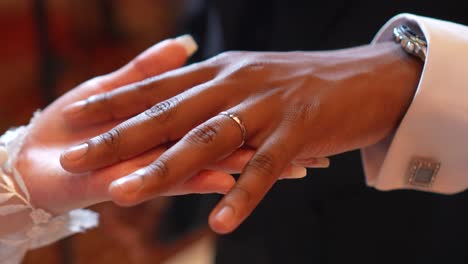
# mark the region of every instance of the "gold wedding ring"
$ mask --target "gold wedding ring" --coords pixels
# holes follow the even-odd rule
[[[245,144],[246,134],[246,129],[244,124],[242,120],[236,115],[232,113],[225,111],[221,112],[220,111],[219,115],[223,115],[228,117],[236,123],[239,127],[241,131],[242,142],[241,143],[239,146],[239,148],[243,146]]]

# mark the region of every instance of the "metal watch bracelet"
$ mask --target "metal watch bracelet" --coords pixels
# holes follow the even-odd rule
[[[424,36],[419,35],[414,32],[409,26],[405,25],[401,25],[393,28],[393,34],[396,42],[400,44],[401,46],[406,52],[419,58],[424,62],[426,58],[427,46],[427,42]]]

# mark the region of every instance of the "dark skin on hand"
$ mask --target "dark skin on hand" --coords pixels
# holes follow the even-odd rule
[[[84,172],[96,170],[140,155],[152,149],[170,144],[169,148],[149,165],[113,183],[109,189],[113,201],[122,205],[133,205],[155,197],[182,183],[204,168],[208,168],[218,161],[243,151],[248,157],[239,179],[212,211],[209,222],[213,230],[219,233],[230,233],[250,214],[280,176],[291,166],[316,167],[329,166],[326,157],[375,144],[392,133],[399,124],[413,97],[420,77],[422,63],[408,55],[395,43],[388,42],[341,50],[314,52],[227,52],[202,62],[183,67],[146,80],[125,86],[68,106],[64,113],[69,126],[84,127],[126,118],[131,118],[106,132],[62,154],[61,165],[70,172]],[[243,134],[237,123],[225,115],[218,115],[223,111],[227,111],[242,119],[246,130],[245,144],[239,149]]]

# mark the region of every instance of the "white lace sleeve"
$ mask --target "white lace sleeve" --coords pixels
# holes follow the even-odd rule
[[[35,119],[39,114],[37,112],[29,125],[10,130],[0,137],[0,221],[8,221],[7,218],[24,211],[29,210],[30,221],[27,225],[19,231],[0,237],[0,255],[1,263],[6,264],[15,264],[20,263],[27,250],[36,248],[47,245],[72,234],[97,226],[98,222],[98,215],[92,211],[86,210],[74,210],[62,215],[54,216],[42,209],[34,207],[30,202],[30,197],[26,186],[20,174],[15,168],[16,160],[28,131],[33,124]]]

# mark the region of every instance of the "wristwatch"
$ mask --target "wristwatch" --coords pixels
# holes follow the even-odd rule
[[[398,26],[393,29],[393,34],[396,42],[400,44],[405,51],[410,54],[419,57],[424,63],[426,56],[427,46],[427,42],[424,36],[417,34],[408,26],[403,24],[403,25]]]

